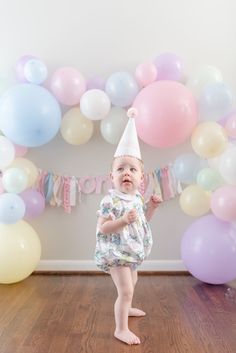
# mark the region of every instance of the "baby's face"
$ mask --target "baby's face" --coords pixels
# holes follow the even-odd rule
[[[120,191],[124,193],[131,194],[135,194],[143,180],[142,162],[137,159],[133,157],[127,156],[117,157],[114,161],[111,174],[111,178],[115,188]]]

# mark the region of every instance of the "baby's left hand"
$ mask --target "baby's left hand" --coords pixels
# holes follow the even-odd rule
[[[160,197],[157,195],[152,195],[149,202],[150,202],[150,204],[153,208],[157,208],[162,201]]]

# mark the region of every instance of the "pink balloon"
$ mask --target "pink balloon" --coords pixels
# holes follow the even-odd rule
[[[138,135],[144,142],[152,146],[162,148],[171,147],[184,142],[191,134],[197,123],[197,110],[195,98],[191,92],[184,85],[174,81],[157,81],[141,90],[133,102],[133,107],[137,109],[138,113],[135,119]]]
[[[144,87],[152,83],[156,80],[157,75],[157,71],[156,66],[152,63],[150,63],[146,62],[148,63],[143,63],[137,66],[136,70],[135,71],[135,77],[137,81],[140,85]]]
[[[15,157],[21,157],[25,155],[28,151],[28,148],[25,146],[18,145],[14,144],[15,152]]]
[[[218,189],[212,194],[211,201],[211,209],[215,216],[225,221],[235,221],[236,219],[236,186],[227,185]]]
[[[45,199],[43,195],[40,192],[35,189],[28,189],[24,191],[20,194],[20,195],[23,200],[25,204],[25,213],[24,218],[26,219],[30,219],[38,216],[44,211],[45,205]]]
[[[86,82],[84,78],[81,73],[77,70],[73,68],[69,67],[64,67],[57,70],[54,74],[51,81],[51,89],[53,93],[60,103],[65,105],[72,106],[78,104],[82,95],[86,89]]]
[[[20,58],[19,59],[16,64],[15,70],[17,79],[21,82],[28,82],[26,78],[25,79],[24,69],[26,62],[32,59],[36,59],[37,58],[31,55],[25,55]]]
[[[235,112],[231,114],[226,121],[225,125],[225,129],[229,137],[234,138],[236,138],[236,112]]]

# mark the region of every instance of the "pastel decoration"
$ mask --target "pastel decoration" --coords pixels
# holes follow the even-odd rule
[[[205,87],[199,97],[198,101],[198,105],[200,120],[206,120],[217,121],[224,116],[228,114],[232,111],[233,103],[233,95],[231,91],[224,83],[220,82],[216,82]]]
[[[188,184],[192,184],[196,182],[196,178],[199,171],[203,168],[207,166],[207,162],[195,154],[193,153],[186,153],[181,155],[176,158],[173,164],[173,171],[175,175],[176,178],[183,183]]]
[[[236,112],[234,112],[228,116],[224,126],[227,134],[228,136],[234,139],[236,139]]]
[[[96,188],[95,193],[98,194],[102,193],[103,192],[102,188],[105,183],[106,191],[112,188],[112,184],[111,180],[109,176],[97,176],[96,179]]]
[[[16,63],[15,69],[16,75],[17,78],[19,82],[23,83],[27,82],[27,78],[26,80],[24,69],[26,64],[29,60],[35,59],[37,58],[31,55],[25,55],[21,57],[20,57]]]
[[[207,215],[193,222],[184,233],[181,244],[181,257],[186,268],[193,276],[202,281],[211,284],[223,284],[236,278],[236,228],[231,223],[220,220],[213,215]]]
[[[88,79],[86,84],[87,90],[94,89],[105,90],[105,83],[106,81],[102,78],[98,76],[93,76],[95,77],[92,77]]]
[[[205,87],[211,84],[223,81],[223,77],[221,72],[217,67],[209,65],[205,65],[200,68],[194,73],[190,76],[187,82],[187,86],[193,93],[196,97],[199,97]]]
[[[180,206],[184,213],[185,213],[190,216],[197,217],[201,216],[207,213],[210,209],[210,193],[208,193],[202,189],[197,185],[191,185],[187,187],[186,187],[181,194],[179,200]]]
[[[78,104],[82,95],[86,89],[86,82],[83,76],[77,69],[70,67],[62,67],[55,72],[51,80],[51,90],[54,95],[60,103],[68,106],[72,106]]]
[[[96,182],[95,178],[88,176],[80,178],[79,182],[80,186],[82,192],[86,194],[89,194],[95,191],[96,187]]]
[[[165,80],[182,81],[184,76],[184,66],[183,61],[180,57],[173,53],[167,52],[161,54],[155,58],[154,63],[156,67],[157,71],[157,80]]]
[[[223,220],[231,222],[232,221],[236,221],[236,186],[226,185],[222,187],[217,189],[212,195],[211,202],[211,209],[214,215],[219,218]]]
[[[152,63],[148,62],[144,63],[143,63],[137,66],[135,70],[135,78],[138,83],[141,87],[145,87],[155,81],[157,77],[157,70],[156,66]]]
[[[5,137],[4,136],[0,136],[0,170],[2,170],[12,163],[11,162],[14,160],[15,155],[15,151],[13,143]]]
[[[126,107],[130,106],[137,95],[140,89],[140,88],[133,75],[128,72],[116,72],[109,77],[106,82],[105,90],[114,106]]]
[[[224,152],[227,146],[228,142],[227,134],[223,128],[218,123],[214,122],[205,122],[198,125],[193,132],[191,139],[191,143],[194,151],[200,156],[204,158],[212,158]]]
[[[90,90],[85,92],[82,96],[80,102],[80,109],[82,114],[89,119],[94,120],[100,120],[104,118],[108,115],[109,112],[111,107],[111,103],[109,98],[107,94],[103,91],[98,89],[92,89]]]
[[[34,84],[39,84],[43,83],[46,79],[48,74],[46,65],[40,60],[36,59],[31,59],[27,61],[24,66],[24,75],[27,81]]]
[[[20,145],[14,144],[15,154],[16,157],[22,157],[28,152],[28,148],[26,146],[22,146]]]
[[[236,146],[232,146],[234,147],[228,149],[220,158],[219,167],[219,171],[224,180],[228,183],[232,185],[236,185]]]
[[[74,145],[79,145],[87,143],[89,141],[93,134],[94,129],[93,122],[89,119],[88,119],[83,115],[78,107],[74,107],[65,113],[64,117],[63,117],[60,129],[63,139],[68,143]]]
[[[29,160],[25,158],[17,158],[12,162],[11,167],[22,169],[26,173],[28,182],[27,183],[27,188],[28,188],[34,185],[38,177],[38,170],[32,161]]]
[[[123,108],[119,107],[112,107],[107,117],[106,117],[102,120],[100,124],[100,128],[101,134],[105,140],[106,141],[111,144],[117,144],[119,141],[123,132],[128,121],[126,114],[126,112]]]
[[[222,178],[220,174],[216,169],[207,167],[209,168],[204,168],[202,169],[198,172],[196,180],[197,180],[197,184],[203,189],[207,191],[213,191],[217,189],[224,184],[223,178]]]
[[[11,167],[4,171],[3,175],[2,176],[2,184],[5,190],[10,193],[20,193],[24,190],[25,190],[27,186],[28,178],[26,173],[23,169],[17,168],[13,168]]]
[[[188,139],[197,123],[197,109],[195,99],[190,91],[183,85],[177,82],[171,81],[157,81],[142,89],[133,102],[133,107],[137,109],[138,114],[135,120],[138,136],[146,143],[152,146],[162,148],[172,147],[184,142]]]
[[[45,208],[45,199],[43,195],[38,191],[35,189],[27,189],[20,194],[20,196],[24,202],[25,206],[25,213],[24,218],[27,219],[31,219],[37,217],[41,214],[42,214]]]
[[[41,246],[39,238],[33,227],[26,222],[22,220],[14,224],[8,225],[0,223],[0,283],[7,284],[19,282],[29,276],[35,269],[40,259],[41,253]]]
[[[16,144],[17,144],[29,147],[34,147],[42,145],[48,142],[55,137],[59,129],[61,121],[61,110],[59,104],[49,91],[48,91],[43,87],[27,83],[14,86],[3,95],[0,100],[0,128],[7,138]]]
[[[0,194],[4,193],[5,190],[4,189],[2,182],[2,177],[0,177]]]
[[[15,223],[22,219],[24,217],[25,211],[25,206],[24,202],[21,197],[14,193],[5,193],[0,195],[0,223],[11,224]]]

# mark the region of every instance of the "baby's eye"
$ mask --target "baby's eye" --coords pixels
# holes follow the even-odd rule
[[[131,172],[135,172],[136,170],[137,169],[133,167],[129,170],[131,170]]]
[[[117,170],[118,172],[122,172],[123,170],[122,166],[121,168],[120,166]]]

